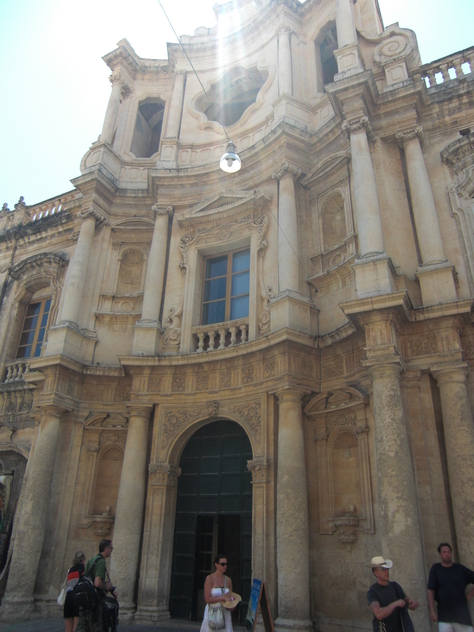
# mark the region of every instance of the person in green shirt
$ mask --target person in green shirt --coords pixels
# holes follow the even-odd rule
[[[79,617],[79,621],[75,632],[103,632],[102,607],[102,601],[105,597],[108,591],[112,590],[113,586],[112,582],[106,579],[106,558],[110,557],[113,549],[112,540],[104,539],[99,543],[99,553],[88,561],[86,565],[84,575],[89,577],[94,580],[94,585],[102,600],[95,609],[81,612]]]

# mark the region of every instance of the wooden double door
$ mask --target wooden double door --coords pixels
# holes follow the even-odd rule
[[[205,606],[203,588],[206,576],[215,570],[213,562],[215,556],[219,554],[227,555],[228,563],[227,575],[232,579],[234,591],[242,595],[242,602],[236,615],[236,623],[244,621],[250,592],[251,582],[252,495],[251,475],[247,467],[247,461],[253,459],[250,442],[245,432],[237,423],[227,420],[210,422],[194,434],[187,443],[180,462],[182,473],[179,480],[178,489],[170,599],[170,615],[175,618],[198,620],[202,619]]]

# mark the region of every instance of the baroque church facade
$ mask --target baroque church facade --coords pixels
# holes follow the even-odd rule
[[[76,549],[91,557],[104,537],[114,539],[109,573],[119,590],[123,619],[149,623],[168,618],[199,619],[203,610],[203,581],[217,552],[226,553],[235,589],[247,603],[252,577],[265,581],[276,629],[331,632],[371,626],[365,591],[374,579],[365,564],[380,554],[395,560],[392,576],[422,605],[414,615],[416,629],[429,630],[425,583],[440,540],[451,541],[460,562],[474,568],[474,444],[472,364],[474,360],[474,47],[422,66],[414,32],[395,25],[384,26],[377,0],[237,0],[215,7],[217,23],[168,46],[168,60],[141,59],[126,39],[103,59],[110,68],[112,88],[102,133],[85,154],[71,192],[29,207],[23,201],[0,212],[0,365],[0,456],[2,621],[59,615],[56,599]],[[229,175],[218,168],[229,138],[235,143],[243,168]]]

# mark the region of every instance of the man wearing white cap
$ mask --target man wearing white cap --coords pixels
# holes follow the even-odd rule
[[[393,565],[392,561],[381,556],[372,557],[371,563],[367,565],[372,569],[377,581],[368,589],[367,596],[369,606],[374,616],[373,627],[374,632],[414,632],[413,625],[407,611],[407,607],[411,610],[415,610],[418,606],[418,601],[409,598],[398,583],[389,580],[389,570]]]

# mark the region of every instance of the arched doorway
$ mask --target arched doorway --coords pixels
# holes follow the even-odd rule
[[[181,474],[178,485],[177,503],[170,598],[170,617],[195,620],[202,619],[204,608],[203,584],[206,577],[213,569],[213,557],[219,553],[226,554],[229,562],[228,574],[232,579],[234,590],[242,595],[243,602],[240,607],[240,619],[245,618],[251,582],[252,494],[251,475],[247,467],[247,461],[253,459],[251,444],[244,430],[237,423],[226,420],[210,422],[194,434],[189,440],[183,452],[180,462]]]

